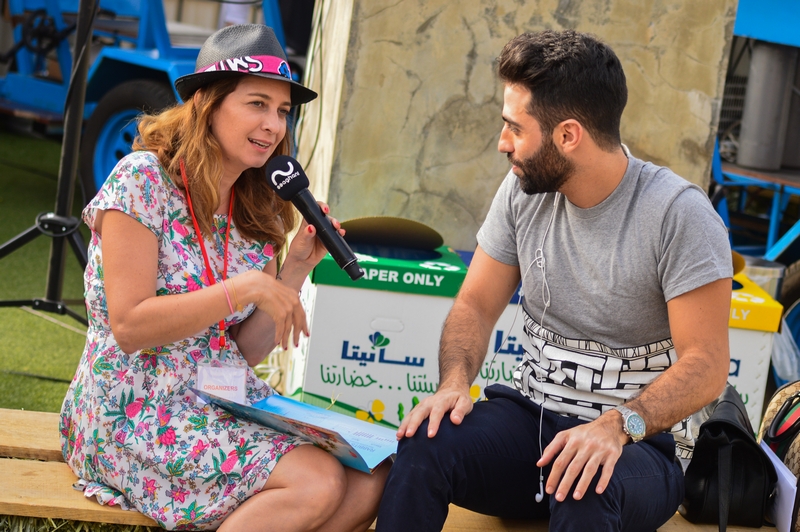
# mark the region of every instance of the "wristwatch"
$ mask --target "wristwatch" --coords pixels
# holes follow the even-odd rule
[[[633,443],[639,442],[645,437],[646,431],[646,425],[644,419],[639,414],[623,405],[619,405],[614,408],[621,413],[623,418],[623,430],[631,439]]]

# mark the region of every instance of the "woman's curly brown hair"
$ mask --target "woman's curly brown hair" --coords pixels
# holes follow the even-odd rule
[[[201,233],[211,234],[213,215],[220,201],[218,190],[222,174],[222,152],[219,144],[208,126],[211,116],[220,106],[225,97],[234,91],[242,76],[217,81],[200,89],[194,97],[158,114],[141,116],[138,125],[138,134],[132,146],[133,150],[147,150],[155,153],[175,186],[181,190],[185,188],[180,173],[180,159],[184,160],[193,207]],[[291,203],[282,200],[268,185],[265,174],[265,167],[245,170],[234,184],[235,198],[232,221],[242,235],[253,240],[268,241],[280,248],[285,244],[286,236],[296,225],[298,217]],[[292,151],[291,135],[288,131],[271,156],[290,155]]]

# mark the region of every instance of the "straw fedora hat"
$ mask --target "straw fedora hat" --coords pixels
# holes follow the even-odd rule
[[[247,74],[284,81],[290,84],[292,106],[309,102],[317,97],[317,93],[305,87],[292,79],[291,71],[284,51],[271,28],[260,24],[244,24],[225,27],[212,34],[204,43],[197,58],[195,72],[178,78],[175,82],[175,88],[184,102],[191,97],[197,89],[217,80],[232,76]]]

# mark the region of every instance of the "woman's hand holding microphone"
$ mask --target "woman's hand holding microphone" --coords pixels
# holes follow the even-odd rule
[[[276,278],[262,271],[250,271],[235,277],[236,288],[246,304],[253,303],[261,310],[269,315],[275,325],[275,343],[287,349],[290,336],[293,336],[294,346],[298,345],[301,332],[307,336],[309,332],[305,314],[299,299],[299,291],[305,279],[314,267],[320,262],[327,252],[323,244],[316,236],[316,229],[304,220],[289,246],[289,251]],[[335,229],[343,236],[344,231],[336,219],[330,218]],[[323,212],[328,213],[330,208],[323,202],[318,202]]]

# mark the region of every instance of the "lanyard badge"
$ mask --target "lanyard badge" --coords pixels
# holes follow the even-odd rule
[[[240,404],[246,404],[246,366],[240,365],[226,364],[215,361],[210,363],[202,363],[197,365],[197,387],[200,391],[221,397]],[[198,397],[197,401],[201,403],[205,402]]]
[[[219,338],[220,354],[219,360],[211,363],[199,364],[197,368],[197,385],[200,390],[245,405],[246,397],[246,365],[226,364],[222,362],[227,344],[225,334],[225,323],[223,318],[219,323],[220,339]],[[192,205],[183,158],[180,162],[181,175],[185,187],[187,200],[198,243],[201,250],[208,279],[209,285],[213,286],[216,282]],[[229,238],[232,221],[232,212],[234,201],[234,191],[232,188],[230,200],[223,253],[223,270],[221,274],[221,283],[227,279]]]

